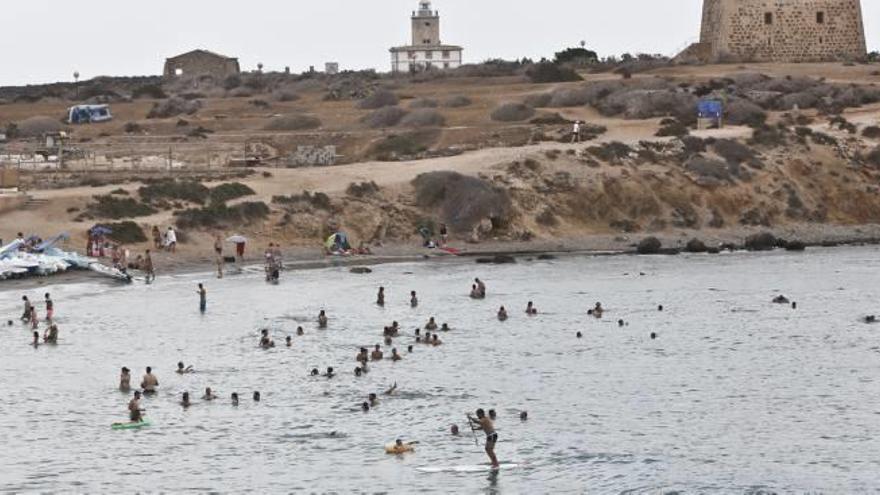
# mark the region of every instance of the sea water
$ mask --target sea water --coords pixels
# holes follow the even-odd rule
[[[880,484],[880,327],[862,323],[859,318],[880,310],[878,291],[880,260],[876,247],[786,253],[651,257],[572,257],[499,266],[476,265],[468,260],[376,266],[370,275],[353,275],[345,268],[283,273],[280,285],[267,285],[258,269],[218,280],[208,274],[159,277],[153,285],[120,286],[97,281],[0,292],[0,314],[16,323],[0,329],[0,490],[97,493],[197,491],[275,493],[714,493],[875,492]],[[117,391],[119,369],[130,367],[133,385],[139,383],[145,367],[152,365],[161,393],[142,402],[153,425],[138,431],[111,431],[110,423],[126,420],[129,395]],[[485,464],[481,435],[466,428],[465,414],[479,407],[497,410],[498,458],[520,467],[496,473],[422,469]],[[39,301],[51,290],[60,329],[59,345],[31,347],[31,332],[18,322],[22,292]],[[357,349],[382,343],[382,329],[396,319],[404,330],[394,343],[404,360],[373,363],[365,377],[354,377]],[[412,331],[433,316],[452,327],[438,348],[416,343]],[[415,453],[390,457],[382,447],[398,438],[419,441]],[[467,296],[475,275],[488,283],[488,299],[476,302]],[[269,328],[277,347],[267,351],[257,347],[261,328]],[[207,284],[208,312],[199,313],[196,283]],[[366,414],[359,408],[370,392],[380,393],[380,405]],[[600,300],[607,311],[601,321],[587,316],[587,310]],[[336,368],[336,378],[309,377],[311,368]],[[799,303],[797,309],[770,303],[780,293]],[[319,330],[315,322],[321,308],[330,316],[329,329]],[[186,410],[178,404],[183,391],[189,391],[196,404]],[[178,360],[196,368],[191,375],[174,374]],[[374,305],[378,286],[386,286],[386,307]],[[209,386],[221,397],[210,404],[199,398]],[[529,300],[541,311],[535,318],[523,314]],[[501,304],[511,313],[507,323],[495,319]],[[409,291],[418,291],[420,306],[409,306]],[[381,394],[396,381],[399,392],[389,398]],[[242,404],[233,408],[228,397],[235,390]],[[448,433],[454,423],[462,429],[459,437]],[[254,390],[261,391],[261,403],[250,400]]]

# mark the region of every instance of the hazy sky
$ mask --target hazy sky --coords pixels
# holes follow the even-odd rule
[[[418,7],[418,0],[153,0],[145,1],[117,0],[4,0],[0,38],[0,85],[35,83],[70,80],[75,69],[86,79],[99,75],[138,75],[161,74],[164,58],[200,47],[240,58],[243,70],[251,70],[261,61],[267,70],[281,70],[288,65],[296,73],[329,61],[338,61],[343,69],[375,68],[390,71],[389,47],[409,42],[409,13]],[[561,47],[575,46],[583,39],[601,55],[642,52],[672,54],[698,38],[702,0],[435,0],[433,6],[442,13],[442,42],[465,46],[465,62],[478,62],[488,58],[549,57]],[[869,50],[880,49],[880,0],[863,1]]]

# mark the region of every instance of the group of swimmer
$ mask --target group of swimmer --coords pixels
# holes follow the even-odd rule
[[[20,319],[24,324],[29,325],[33,332],[32,346],[37,347],[41,344],[41,337],[38,331],[40,322],[36,306],[25,294],[22,298],[24,308]],[[47,325],[42,336],[42,342],[49,344],[58,344],[58,327],[53,320],[54,316],[54,302],[49,293],[44,294],[45,314],[45,320]],[[8,326],[13,326],[13,320],[7,322]]]

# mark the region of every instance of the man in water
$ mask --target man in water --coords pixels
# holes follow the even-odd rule
[[[207,299],[206,290],[202,283],[199,283],[197,292],[199,295],[200,304],[199,302],[200,313],[205,313],[206,311]]]
[[[24,310],[22,315],[21,320],[27,323],[30,321],[32,311],[32,307],[30,302],[27,296],[22,296],[22,300],[24,303]]]
[[[327,328],[328,324],[328,318],[327,318],[325,310],[321,310],[318,317],[318,324],[319,328],[323,329]]]
[[[529,316],[533,316],[537,315],[538,312],[534,305],[532,301],[527,302],[526,314]]]
[[[237,393],[235,392],[234,391],[231,395],[231,401],[233,406],[238,406],[239,404],[239,397]]]
[[[146,374],[143,376],[141,386],[145,394],[156,394],[156,389],[159,385],[158,379],[152,373],[151,367],[146,367]]]
[[[385,303],[385,291],[384,287],[380,287],[378,291],[376,304],[381,307],[384,307]]]
[[[375,408],[378,404],[378,399],[376,394],[374,393],[370,393],[368,397],[369,403],[371,407],[371,408]]]
[[[393,348],[392,351],[391,359],[394,363],[395,362],[402,360],[402,358],[398,352],[397,348]]]
[[[155,271],[152,258],[151,257],[151,251],[147,248],[143,261],[143,270],[145,273],[145,283],[152,283],[155,279]]]
[[[177,367],[176,373],[181,374],[186,374],[191,373],[195,370],[193,370],[193,366],[187,366],[185,367],[183,362],[178,362]]]
[[[210,401],[217,399],[217,395],[213,394],[211,387],[207,387],[204,395],[202,398],[203,400]]]
[[[292,347],[292,337],[289,335],[288,334],[285,338],[287,348],[288,347]]]
[[[326,372],[324,376],[327,378],[332,378],[335,376],[333,367],[328,367]]]
[[[430,317],[428,322],[425,327],[425,331],[426,330],[432,331],[437,330],[438,327],[434,317]]]
[[[502,306],[499,310],[497,315],[498,319],[498,320],[503,322],[507,320],[508,319],[508,315],[506,309]]]
[[[120,383],[119,387],[120,391],[126,392],[130,391],[130,370],[126,367],[122,367],[120,377]]]
[[[483,409],[478,409],[476,412],[476,419],[469,415],[468,414],[468,419],[473,430],[482,430],[486,435],[486,439],[485,450],[494,469],[500,466],[494,451],[499,436],[495,430],[493,422],[486,416]]]
[[[261,348],[266,349],[274,348],[275,346],[274,342],[269,336],[268,329],[261,329],[261,338],[259,344]]]
[[[410,304],[412,308],[413,308],[417,307],[419,303],[416,291],[411,291],[411,299]]]
[[[51,324],[46,330],[44,334],[44,342],[50,344],[57,344],[58,340],[58,328],[56,324]]]
[[[479,278],[475,278],[475,283],[477,287],[477,296],[481,299],[486,297],[486,292],[487,290],[485,285]]]
[[[46,293],[44,297],[45,301],[46,309],[46,321],[51,323],[54,315],[54,303],[51,298],[49,293]]]
[[[379,344],[376,344],[374,350],[371,354],[371,360],[374,361],[379,361],[383,359],[384,355]]]
[[[189,392],[183,392],[181,401],[181,405],[184,409],[188,408],[192,405],[190,400],[190,396]]]
[[[140,406],[141,392],[139,391],[135,391],[133,397],[129,403],[128,406],[130,421],[134,423],[143,422],[143,410]]]
[[[363,347],[362,347],[356,357],[356,361],[361,363],[365,363],[369,360],[369,356],[367,348]]]

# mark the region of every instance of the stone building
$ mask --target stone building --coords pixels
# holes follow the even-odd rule
[[[229,76],[239,74],[240,70],[238,59],[221,55],[205,50],[197,49],[165,60],[164,76],[169,78],[186,75],[211,75],[218,79],[224,79]]]
[[[442,44],[440,36],[440,19],[439,12],[432,10],[431,1],[420,1],[419,10],[412,13],[412,40],[410,45],[391,48],[392,72],[411,72],[434,69],[451,69],[459,67],[462,63],[463,48],[459,46]]]
[[[700,42],[690,47],[685,53],[707,62],[719,61],[800,62],[856,60],[865,58],[867,53],[860,0],[704,0]]]

